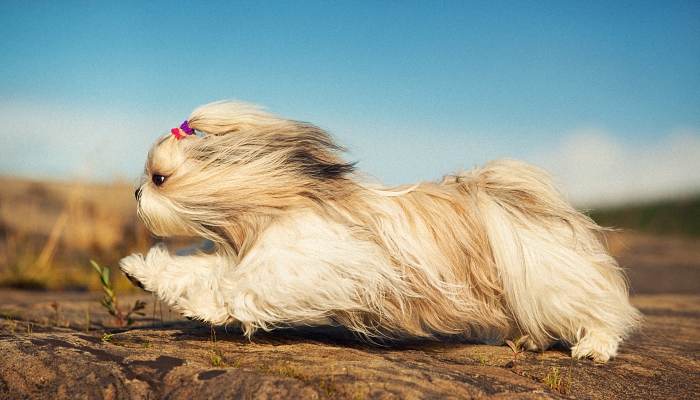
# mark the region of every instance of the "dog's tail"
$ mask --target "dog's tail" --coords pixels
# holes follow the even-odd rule
[[[614,343],[613,356],[619,342],[640,322],[640,314],[629,304],[627,282],[616,262],[607,252],[602,241],[604,230],[584,214],[575,210],[570,204],[551,176],[541,169],[518,161],[506,159],[492,161],[479,168],[453,176],[454,181],[466,195],[472,196],[477,204],[491,248],[508,307],[521,333],[529,335],[537,346],[545,346],[555,339],[561,339],[569,344],[576,344],[586,335],[607,334]]]

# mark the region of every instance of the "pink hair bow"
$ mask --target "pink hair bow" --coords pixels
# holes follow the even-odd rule
[[[186,137],[182,134],[190,135],[195,134],[195,131],[191,128],[190,128],[187,120],[183,122],[179,128],[175,128],[171,129],[171,133],[178,139],[183,139],[181,138]]]

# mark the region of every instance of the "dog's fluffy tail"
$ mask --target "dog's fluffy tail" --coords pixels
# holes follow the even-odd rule
[[[508,308],[520,333],[529,334],[535,345],[542,348],[558,338],[573,346],[573,355],[579,357],[590,356],[599,360],[606,360],[616,355],[618,345],[641,321],[640,313],[629,304],[627,283],[623,273],[602,242],[604,230],[589,218],[572,207],[549,175],[543,170],[515,160],[495,160],[477,169],[456,175],[453,179],[470,195],[475,197],[484,222]]]

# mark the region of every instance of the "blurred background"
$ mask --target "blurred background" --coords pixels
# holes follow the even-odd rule
[[[98,287],[88,260],[116,269],[118,260],[131,252],[145,252],[154,241],[135,216],[134,186],[151,142],[185,120],[196,106],[221,99],[236,99],[262,105],[279,116],[311,122],[331,132],[348,150],[347,159],[388,185],[429,180],[500,157],[516,157],[544,168],[561,180],[572,202],[599,222],[635,233],[612,250],[621,254],[651,235],[674,239],[679,246],[700,235],[700,1],[614,1],[566,2],[544,1],[338,2],[162,1],[138,2],[0,1],[0,267],[0,286],[58,289]],[[116,274],[118,286],[129,287],[120,274]]]

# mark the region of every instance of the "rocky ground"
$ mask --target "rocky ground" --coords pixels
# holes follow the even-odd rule
[[[463,341],[409,341],[380,345],[367,344],[339,328],[299,328],[256,334],[250,342],[238,332],[183,320],[146,294],[120,296],[121,305],[133,304],[137,299],[147,302],[144,315],[127,329],[114,328],[114,320],[98,302],[100,293],[33,292],[0,288],[0,398],[174,399],[225,398],[344,398],[359,399],[384,398],[565,398],[696,398],[700,390],[700,241],[625,235],[610,241],[612,251],[628,270],[633,292],[632,301],[646,317],[644,328],[622,346],[618,358],[602,365],[589,360],[572,360],[564,347],[541,352],[527,352],[513,365],[514,354],[508,346],[489,346]]]

